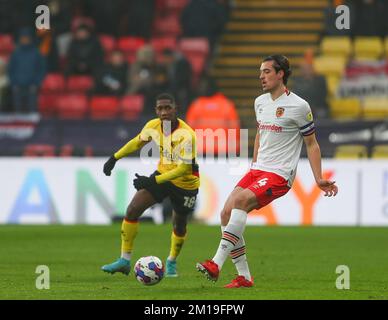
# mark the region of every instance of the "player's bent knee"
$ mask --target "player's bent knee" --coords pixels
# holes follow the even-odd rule
[[[127,209],[126,214],[126,218],[130,220],[138,219],[142,214],[144,212],[141,209],[134,205],[132,205],[130,204]]]
[[[247,211],[250,206],[251,199],[248,197],[244,195],[239,195],[235,198],[234,203],[234,208],[243,210]]]

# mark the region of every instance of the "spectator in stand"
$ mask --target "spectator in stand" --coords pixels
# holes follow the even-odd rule
[[[95,30],[95,22],[91,16],[91,13],[93,9],[93,1],[83,0],[74,0],[76,1],[71,1],[72,3],[72,13],[71,28],[73,32],[78,26],[83,25],[87,25],[91,30]]]
[[[58,57],[58,68],[63,66],[59,66],[60,62],[59,57],[66,57],[68,50],[70,44],[72,39],[71,28],[72,6],[71,1],[49,0],[47,4],[49,8],[50,12],[50,30],[52,33],[52,38],[55,43],[53,46],[56,46]]]
[[[226,8],[216,0],[191,0],[183,10],[181,16],[181,23],[183,31],[183,37],[206,37],[209,41],[210,47],[213,48],[215,43],[223,28],[228,18],[227,10],[220,10],[220,6]]]
[[[71,33],[72,6],[71,2],[58,0],[49,0],[47,4],[50,10],[50,27],[54,32],[56,36],[67,33]]]
[[[67,72],[66,64],[67,62],[71,44],[72,44],[77,29],[82,26],[86,26],[91,32],[95,30],[95,23],[93,19],[89,17],[84,16],[85,9],[76,2],[72,4],[72,5],[66,2],[62,1],[60,2],[60,6],[58,9],[58,4],[53,0],[53,4],[54,12],[57,10],[65,10],[64,14],[59,14],[58,19],[58,24],[55,24],[56,19],[53,19],[53,26],[54,36],[56,40],[58,48],[58,52],[60,59],[61,69]],[[67,18],[63,15],[65,14],[68,15],[69,20],[64,20]],[[66,3],[70,6],[68,7],[64,6]],[[50,15],[52,10],[50,5]],[[60,29],[56,29],[58,26]]]
[[[131,65],[129,77],[129,87],[128,94],[142,94],[145,98],[145,107],[144,112],[147,113],[154,114],[154,98],[168,86],[166,73],[163,66],[156,63],[154,49],[149,45],[145,45],[137,51],[137,56],[135,62]]]
[[[111,95],[120,96],[124,95],[127,88],[128,74],[128,66],[123,53],[119,50],[115,50],[110,54],[109,62],[105,64],[100,68],[99,68],[94,77],[95,87],[95,93],[102,95]]]
[[[0,56],[0,113],[6,111],[7,111],[8,105],[8,96],[9,82],[7,74],[6,65],[6,61],[2,58]]]
[[[58,54],[57,45],[52,31],[44,29],[37,29],[37,36],[40,53],[46,58],[48,72],[50,73],[58,71],[59,67],[59,58]]]
[[[330,118],[329,110],[327,102],[328,91],[326,79],[324,76],[316,74],[311,63],[303,62],[300,67],[301,75],[294,77],[293,86],[292,91],[296,94],[300,96],[307,101],[308,101],[315,116],[320,119],[325,118]]]
[[[222,139],[218,138],[218,144],[215,143],[214,150],[208,150],[204,143],[205,139],[205,133],[203,137],[198,136],[197,142],[198,144],[198,151],[208,155],[215,154],[226,154],[229,152],[238,152],[239,148],[239,140],[240,120],[234,103],[220,92],[219,92],[213,79],[209,78],[205,78],[200,82],[199,89],[199,97],[193,101],[191,105],[189,106],[186,118],[187,123],[194,129],[212,129],[216,136],[220,128],[225,132],[225,141],[222,141]],[[233,146],[233,142],[229,140],[228,129],[235,129],[236,133],[232,139],[235,143],[235,148],[231,149],[227,148],[229,143]]]
[[[71,42],[68,54],[68,59],[67,74],[80,74],[91,75],[96,72],[97,68],[103,64],[103,50],[98,38],[87,25],[80,25],[74,32],[74,37]]]
[[[174,51],[170,49],[165,49],[163,52],[163,62],[165,69],[168,85],[166,91],[170,92],[175,97],[179,107],[181,114],[185,114],[186,110],[191,98],[191,93],[192,71],[191,66],[187,59],[180,52]]]
[[[29,28],[22,28],[19,34],[19,44],[12,54],[8,66],[8,72],[12,93],[12,104],[16,113],[21,113],[25,112],[29,113],[33,113],[37,112],[37,92],[46,73],[46,62],[36,45],[32,30]]]

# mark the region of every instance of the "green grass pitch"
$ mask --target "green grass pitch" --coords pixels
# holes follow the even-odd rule
[[[109,226],[0,226],[0,299],[123,299],[134,300],[175,299],[223,299],[388,299],[388,228],[312,227],[259,227],[247,226],[245,233],[248,258],[255,285],[252,289],[224,289],[223,285],[234,277],[235,270],[231,261],[226,262],[218,282],[214,284],[205,279],[195,268],[195,263],[212,257],[218,245],[220,237],[220,228],[194,224],[189,225],[189,234],[178,261],[180,277],[176,278],[165,278],[158,285],[149,287],[142,285],[135,280],[132,272],[128,277],[121,274],[109,275],[99,270],[103,264],[111,262],[118,257],[120,249],[120,224]],[[169,224],[159,226],[143,222],[136,240],[132,267],[137,258],[146,255],[155,255],[164,260],[168,254],[171,228]],[[37,290],[34,282],[38,276],[35,272],[37,265],[47,265],[50,270],[50,290]],[[347,265],[350,269],[350,290],[336,290],[335,283],[337,278],[336,269],[337,265]]]

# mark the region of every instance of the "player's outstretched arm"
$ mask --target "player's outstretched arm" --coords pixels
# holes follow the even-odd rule
[[[115,153],[108,159],[104,165],[103,170],[104,174],[108,176],[110,176],[113,169],[117,161],[118,160],[136,151],[146,144],[148,141],[141,140],[141,138],[139,134],[138,136],[137,136],[131,140],[119,150]]]
[[[338,192],[338,188],[335,184],[335,181],[327,180],[322,178],[321,159],[321,154],[319,145],[316,139],[315,133],[308,136],[304,136],[304,140],[306,147],[308,157],[313,173],[316,182],[318,186],[321,190],[325,192],[325,196],[330,196],[328,197],[335,196]]]

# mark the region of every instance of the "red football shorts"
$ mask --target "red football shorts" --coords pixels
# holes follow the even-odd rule
[[[282,177],[274,173],[262,171],[260,170],[252,169],[238,182],[237,186],[247,189],[251,190],[256,196],[258,203],[257,209],[261,208],[272,202],[274,200],[286,194],[290,189],[287,184],[287,181]]]

